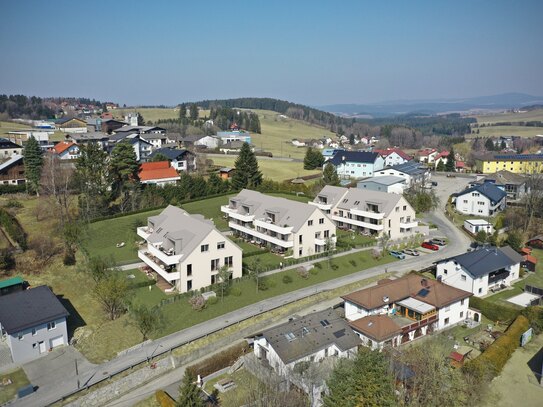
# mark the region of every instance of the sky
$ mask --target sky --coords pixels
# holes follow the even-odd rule
[[[0,0],[0,93],[45,96],[79,96],[131,105],[174,105],[180,102],[240,97],[271,97],[315,106],[339,103],[368,103],[393,100],[440,99],[491,95],[509,92],[519,92],[543,96],[543,1],[480,0],[430,1],[320,1],[316,0],[262,1],[173,1],[56,1]]]

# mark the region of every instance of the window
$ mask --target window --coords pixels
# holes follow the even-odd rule
[[[187,267],[187,277],[191,277],[192,275],[192,264],[188,264]]]
[[[445,318],[444,323],[444,325],[448,325],[449,323],[449,318]]]
[[[461,280],[464,281],[466,281],[467,278],[465,274],[464,276],[462,273],[461,278]]]
[[[299,235],[299,244],[302,244],[303,240],[303,235]]]
[[[214,271],[219,269],[219,265],[220,261],[219,259],[212,259],[211,262],[211,271]]]
[[[399,212],[399,207],[395,207],[395,212]]]
[[[355,200],[354,205],[359,205],[360,203],[360,201],[356,201]]]
[[[465,301],[463,298],[460,303],[463,307]]]
[[[193,290],[192,289],[192,280],[188,280],[190,281],[187,281],[187,291]]]
[[[33,343],[32,346],[33,349],[36,349],[37,347],[37,343]]]
[[[299,256],[300,256],[304,255],[301,253],[303,253],[303,249],[301,247],[299,250]]]
[[[482,293],[482,288],[479,288],[478,291],[479,294]]]
[[[463,203],[466,204],[468,203],[468,200],[463,200]]]
[[[32,328],[31,332],[32,336],[35,336],[36,334],[36,329],[34,328]]]
[[[296,337],[292,332],[288,332],[290,333],[285,334],[286,339],[290,342],[296,339]]]
[[[443,271],[444,275],[447,275],[448,274],[448,270],[444,269]]]
[[[407,210],[407,206],[405,204],[403,207],[403,211],[406,211]]]
[[[450,310],[450,306],[446,306],[448,307],[444,307],[443,310],[445,312],[451,311]]]
[[[313,220],[308,220],[308,226],[312,226],[313,224]]]
[[[324,233],[324,238],[329,238],[329,230],[325,230]]]
[[[201,252],[207,252],[209,249],[209,245],[207,244],[203,245],[201,245]]]
[[[462,312],[464,311],[460,312],[460,318],[463,318],[464,312]]]
[[[224,260],[224,264],[227,265],[229,266],[227,267],[233,267],[233,256],[228,256],[230,257],[225,257]]]
[[[217,245],[217,249],[224,249],[225,247],[225,243],[224,241],[222,242],[218,242]]]
[[[320,218],[319,220],[319,224],[324,224],[324,218]]]
[[[55,329],[56,327],[56,322],[52,321],[54,322],[49,322],[47,325],[47,329],[50,330]]]

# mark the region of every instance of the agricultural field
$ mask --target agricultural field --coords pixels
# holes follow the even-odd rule
[[[465,135],[467,138],[486,137],[513,136],[526,137],[533,137],[537,135],[543,135],[543,127],[517,126],[489,126],[478,128],[480,134],[474,134],[474,133]],[[474,129],[475,131],[478,129]]]
[[[268,178],[279,182],[298,177],[316,174],[320,174],[322,170],[304,170],[302,161],[284,161],[272,160],[260,157],[257,157],[260,171],[263,173],[264,178]],[[207,157],[213,160],[214,164],[223,167],[233,167],[237,156],[231,155],[227,155],[221,156],[214,155]],[[303,149],[305,155],[305,148],[304,150]]]
[[[539,109],[521,113],[504,113],[484,115],[478,115],[474,116],[479,124],[486,123],[486,124],[491,123],[514,122],[531,121],[543,121],[543,109]]]
[[[23,130],[27,130],[31,128],[32,127],[23,124],[12,122],[0,121],[0,137],[6,137],[8,132],[12,131]]]
[[[142,108],[136,107],[134,108],[123,108],[111,110],[112,115],[117,119],[123,120],[125,115],[136,112],[142,115],[146,123],[149,121],[154,122],[159,120],[170,119],[175,119],[179,118],[179,108]],[[200,117],[203,118],[209,116],[209,110],[200,110]]]
[[[509,136],[514,135],[522,137],[533,137],[537,135],[543,135],[543,127],[514,126],[491,126],[496,123],[513,122],[538,121],[543,121],[543,109],[539,109],[521,113],[511,113],[513,112],[493,114],[471,116],[476,118],[479,125],[486,124],[486,126],[478,128],[480,134],[475,134],[467,135],[468,138],[481,137],[490,137]]]

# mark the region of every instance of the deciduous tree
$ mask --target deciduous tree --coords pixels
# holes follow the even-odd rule
[[[150,335],[158,331],[163,328],[165,322],[163,313],[159,307],[150,307],[140,304],[132,304],[129,308],[130,323],[135,326],[142,335],[142,341],[146,341]]]
[[[96,282],[92,292],[95,299],[99,302],[107,316],[111,321],[122,315],[126,308],[129,291],[129,285],[126,278],[117,270],[113,269],[108,271],[105,275]]]

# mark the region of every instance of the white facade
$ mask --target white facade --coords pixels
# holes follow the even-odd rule
[[[395,150],[384,157],[384,167],[391,166],[402,164],[409,161],[399,155]]]
[[[506,203],[506,199],[505,197],[499,201],[494,203],[486,196],[477,191],[471,191],[457,196],[455,204],[456,210],[460,213],[470,215],[489,217],[505,209]]]
[[[464,229],[471,233],[471,234],[476,235],[479,231],[483,231],[489,234],[493,234],[495,229],[491,223],[485,220],[479,219],[472,219],[470,220],[465,220],[463,225]]]
[[[219,141],[220,140],[215,137],[211,136],[206,136],[194,142],[194,145],[203,146],[204,146],[210,149],[214,149],[218,147],[219,145]]]
[[[384,160],[379,154],[373,163],[368,162],[364,163],[347,161],[343,162],[336,166],[336,171],[339,177],[344,179],[351,178],[365,178],[374,176],[374,173],[384,168]],[[336,154],[341,154],[340,152]]]
[[[390,183],[381,183],[378,178],[380,177],[374,177],[369,179],[358,182],[357,188],[364,190],[365,189],[369,190],[389,193],[402,194],[408,186],[406,182],[402,177],[402,182]]]

